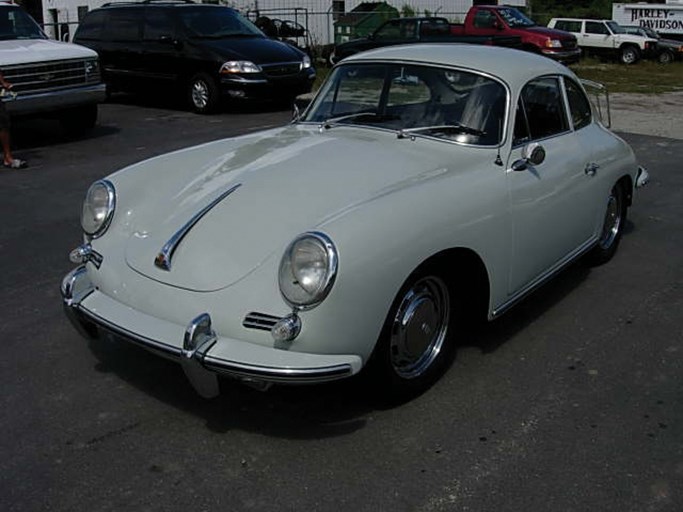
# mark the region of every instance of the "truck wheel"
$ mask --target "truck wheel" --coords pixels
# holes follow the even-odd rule
[[[666,50],[659,54],[657,61],[661,64],[669,64],[673,62],[674,58],[674,56],[672,52],[668,50]]]
[[[209,75],[205,73],[198,73],[191,78],[188,84],[188,100],[193,111],[199,114],[209,114],[216,111],[220,101],[220,92],[218,86],[213,78]]]
[[[98,108],[96,104],[69,109],[63,112],[60,116],[59,120],[65,132],[71,136],[84,134],[93,128],[97,122]]]
[[[639,59],[639,52],[637,48],[633,46],[627,46],[621,49],[620,58],[620,62],[623,64],[630,65],[636,63]]]

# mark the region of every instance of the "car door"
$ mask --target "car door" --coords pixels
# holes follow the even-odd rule
[[[586,173],[586,151],[591,151],[584,141],[577,136],[568,118],[562,79],[558,76],[543,76],[530,81],[523,88],[518,99],[514,126],[513,145],[506,169],[509,194],[512,243],[510,248],[511,262],[508,292],[512,295],[520,293],[543,278],[590,244],[594,238],[596,215],[595,199],[590,192],[590,178]],[[529,162],[526,158],[537,147],[536,163]]]
[[[581,44],[592,48],[600,52],[605,52],[613,48],[613,38],[606,24],[600,21],[585,21],[585,30],[582,37],[583,40]]]
[[[134,84],[142,72],[140,32],[143,10],[132,6],[131,8],[117,8],[108,10],[102,34],[102,59],[106,64],[107,75],[115,82],[123,86],[130,86],[132,80]]]
[[[161,82],[175,81],[183,69],[182,57],[183,53],[183,42],[178,39],[176,19],[169,10],[162,7],[146,7],[142,31],[142,37],[143,45],[141,58],[144,63],[145,79],[149,82],[159,86]]]

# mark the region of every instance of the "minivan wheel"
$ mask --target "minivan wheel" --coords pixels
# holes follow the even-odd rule
[[[220,92],[218,86],[213,78],[209,75],[205,73],[198,73],[190,79],[188,87],[188,97],[190,105],[194,112],[201,114],[209,114],[215,112],[219,104],[220,96]]]

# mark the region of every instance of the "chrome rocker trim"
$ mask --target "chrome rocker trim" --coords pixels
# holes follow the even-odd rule
[[[217,374],[238,379],[252,385],[257,384],[287,383],[292,384],[315,383],[335,380],[351,376],[354,372],[352,365],[348,363],[339,363],[326,366],[299,367],[295,368],[266,366],[255,364],[228,360],[207,354],[219,340],[211,327],[211,319],[206,312],[190,322],[185,332],[182,348],[171,345],[162,341],[141,335],[111,322],[83,306],[81,302],[95,291],[87,276],[85,264],[71,271],[62,281],[61,291],[65,313],[80,334],[89,339],[99,338],[102,332],[109,333],[115,337],[139,346],[158,355],[180,363],[194,388],[202,396],[209,398],[218,395]]]

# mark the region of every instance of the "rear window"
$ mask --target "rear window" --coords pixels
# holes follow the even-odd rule
[[[84,40],[100,40],[105,18],[105,12],[97,10],[86,15],[84,20],[80,23],[75,36],[75,39]]]

